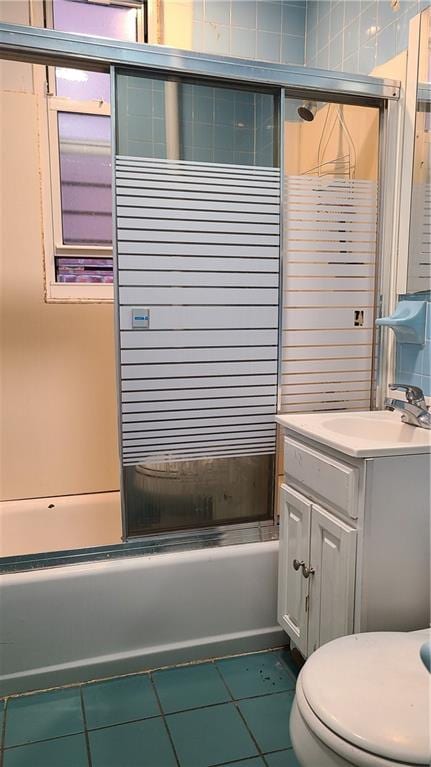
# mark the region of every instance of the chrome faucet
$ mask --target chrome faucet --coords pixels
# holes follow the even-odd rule
[[[419,387],[401,384],[390,384],[389,389],[393,391],[402,390],[406,392],[406,400],[402,400],[386,398],[384,404],[385,409],[390,411],[399,410],[402,412],[401,419],[404,423],[426,429],[431,429],[431,414],[428,409],[425,400],[423,392]]]

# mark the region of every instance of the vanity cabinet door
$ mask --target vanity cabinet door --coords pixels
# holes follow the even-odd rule
[[[356,564],[356,543],[357,531],[322,508],[313,504],[312,508],[310,561],[311,567],[314,571],[310,576],[309,615],[307,656],[328,641],[353,632],[355,568]]]
[[[280,542],[278,592],[278,621],[296,646],[303,655],[307,655],[307,616],[309,584],[309,579],[303,578],[301,563],[308,564],[309,559],[311,510],[312,505],[310,501],[286,485],[282,485],[280,491]]]

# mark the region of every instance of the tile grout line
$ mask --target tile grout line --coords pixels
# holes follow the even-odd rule
[[[302,666],[298,666],[297,672],[295,676],[294,671],[284,659],[282,656],[282,652],[280,652],[279,657],[280,661],[288,672],[290,676],[291,676],[296,688],[297,679]],[[293,665],[297,665],[292,655],[290,645],[287,649],[291,657]]]
[[[255,759],[262,759],[265,767],[268,767],[266,756],[268,756],[279,753],[283,753],[290,750],[293,752],[292,747],[287,749],[282,749],[275,751],[267,752],[249,757],[241,758],[237,760],[210,765],[210,767],[229,767],[232,765],[241,764],[241,765],[245,762],[251,761]]]
[[[73,732],[52,737],[35,740],[28,741],[16,744],[3,749],[4,752],[8,751],[12,751],[22,747],[29,746],[34,744],[45,743],[56,740],[62,740],[69,737],[73,737],[79,735],[83,735],[85,731],[81,730],[79,731]]]
[[[221,670],[218,668],[217,664],[213,661],[215,667],[220,677],[228,692],[232,699],[233,705],[234,705],[250,736],[257,750],[259,756],[263,757],[263,754],[258,743],[250,729],[241,712],[239,706],[222,674]]]
[[[238,703],[234,702],[235,707],[249,734],[258,751],[258,755],[262,757],[263,759],[264,755],[262,749],[261,749],[257,740],[251,730],[247,722],[240,709]]]
[[[268,766],[263,755],[254,755],[254,756],[232,760],[228,762],[218,763],[210,765],[210,767],[231,767],[232,764],[234,767],[238,764],[242,765],[245,762],[250,762],[256,758],[263,759],[266,767]]]
[[[265,751],[265,753],[260,754],[249,757],[243,757],[237,760],[230,760],[229,762],[217,763],[210,765],[210,767],[224,767],[237,764],[246,761],[250,761],[257,758],[262,758],[264,762],[266,767],[267,765],[266,757],[271,756],[275,754],[283,754],[286,752],[291,752],[294,754],[293,746],[289,746],[269,751]]]
[[[69,732],[65,735],[57,735],[53,738],[43,738],[40,740],[30,740],[23,743],[17,743],[4,749],[4,751],[13,751],[18,748],[22,748],[24,746],[31,746],[36,743],[48,743],[52,740],[63,740],[66,738],[71,738],[76,736],[74,735],[85,735],[86,730],[85,729],[78,732]],[[109,730],[113,727],[118,727],[124,724],[134,724],[137,722],[145,722],[149,719],[158,719],[159,715],[154,716],[149,716],[144,719],[133,719],[127,722],[118,722],[115,724],[110,724],[105,727],[96,727],[92,730],[88,730],[88,733],[93,732],[98,732],[101,730]]]
[[[265,767],[269,767],[265,756],[272,754],[281,753],[285,751],[293,750],[293,746],[284,747],[279,749],[263,752],[250,729],[239,707],[239,703],[243,701],[266,697],[274,695],[282,694],[286,692],[291,692],[295,693],[295,688],[292,690],[284,690],[268,693],[261,695],[250,696],[246,698],[234,698],[234,697],[217,664],[218,659],[212,660],[212,662],[220,676],[227,690],[231,696],[232,701],[237,709],[240,716],[257,747],[259,752],[258,756],[263,760]],[[296,688],[296,679],[288,665],[283,659],[280,653],[279,657],[282,664],[285,669],[294,682]],[[211,767],[223,767],[223,763],[220,763],[215,765],[211,765]],[[225,764],[235,764],[235,762],[224,763]],[[248,757],[245,759],[251,759],[257,757]],[[284,648],[277,648],[277,651],[279,651]]]
[[[6,715],[9,698],[7,696],[4,700],[3,719],[2,726],[0,734],[0,767],[3,767],[4,759],[4,748],[6,729]]]
[[[152,674],[153,673],[149,673],[150,683],[154,693],[163,723],[170,743],[173,751],[174,757],[176,761],[178,767],[181,767],[180,761],[175,747],[174,742],[169,729],[166,719],[159,696]]]
[[[81,708],[84,726],[84,734],[86,746],[88,765],[90,767],[92,767],[92,761],[88,729],[87,728],[87,722],[84,702],[83,689],[82,684],[79,689]]]

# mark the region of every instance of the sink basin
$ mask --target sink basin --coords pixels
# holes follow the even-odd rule
[[[365,412],[319,413],[277,416],[276,420],[291,432],[295,432],[354,457],[368,457],[382,455],[393,455],[431,452],[431,431],[405,424],[401,420],[400,413],[384,411]]]
[[[337,418],[325,419],[322,424],[325,429],[332,431],[338,434],[350,437],[381,442],[386,443],[390,442],[414,444],[423,441],[423,436],[420,429],[403,423],[398,415],[398,420],[390,418],[363,415],[359,419],[353,415]]]

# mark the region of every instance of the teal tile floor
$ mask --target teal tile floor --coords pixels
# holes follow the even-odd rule
[[[297,668],[288,650],[280,649],[110,679],[0,700],[0,767],[299,767],[291,746],[289,735],[289,716],[295,689]]]

